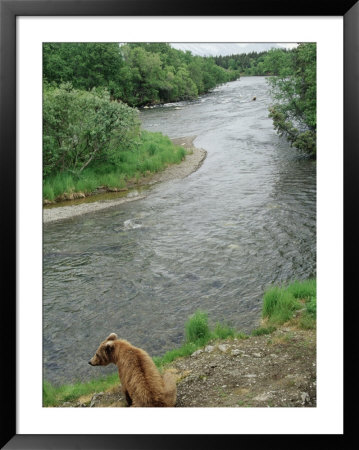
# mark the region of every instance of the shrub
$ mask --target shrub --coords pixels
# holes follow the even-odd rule
[[[200,340],[205,340],[210,338],[210,330],[208,324],[208,317],[207,313],[197,310],[194,315],[191,316],[185,325],[185,330],[186,342],[196,342]]]
[[[81,173],[88,165],[98,161],[118,162],[121,150],[134,144],[139,134],[139,123],[136,110],[120,102],[111,101],[109,93],[105,90],[82,91],[73,89],[71,83],[67,83],[55,88],[45,86],[43,98],[43,172],[44,176],[67,170],[77,174]]]

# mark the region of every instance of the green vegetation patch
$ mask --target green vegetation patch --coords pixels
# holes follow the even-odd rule
[[[154,357],[153,359],[158,367],[162,366],[171,362],[176,358],[190,356],[193,352],[209,343],[212,340],[234,338],[244,339],[248,337],[243,333],[237,332],[231,327],[225,324],[216,323],[213,329],[211,330],[208,323],[208,314],[198,309],[188,320],[185,324],[185,343],[180,348],[169,351],[163,357]]]
[[[109,389],[118,383],[118,374],[116,373],[108,376],[93,380],[83,383],[79,382],[74,384],[68,384],[60,386],[54,386],[50,383],[45,381],[43,384],[43,404],[45,407],[58,406],[64,402],[68,401],[72,401],[82,396]]]
[[[267,334],[269,334],[273,333],[276,329],[277,328],[273,326],[270,326],[266,327],[260,327],[252,331],[251,334],[253,336],[259,336]]]
[[[95,161],[88,167],[77,173],[67,170],[45,177],[43,185],[43,197],[48,200],[53,201],[62,196],[74,193],[79,193],[88,194],[94,191],[99,187],[122,189],[130,182],[134,180],[138,181],[149,174],[158,172],[164,169],[171,164],[178,164],[186,157],[186,151],[183,147],[174,145],[168,137],[159,132],[153,133],[146,131],[141,131],[137,141],[125,148],[119,146],[117,155],[112,154],[111,158]]]
[[[262,315],[264,319],[267,319],[269,326],[281,325],[293,318],[296,310],[303,309],[303,313],[300,318],[299,323],[301,327],[306,329],[315,327],[316,317],[316,279],[310,279],[302,281],[295,281],[289,285],[280,287],[276,286],[271,287],[266,290],[263,297],[263,302]]]
[[[239,72],[230,68],[219,67],[215,62],[214,58],[195,56],[190,53],[172,48],[168,43],[133,43],[121,45],[114,43],[43,43],[43,76],[46,83],[57,86],[63,82],[71,82],[76,89],[87,91],[100,87],[108,90],[112,98],[126,103],[132,106],[138,106],[196,98],[200,94],[206,92],[219,84],[239,78]]]

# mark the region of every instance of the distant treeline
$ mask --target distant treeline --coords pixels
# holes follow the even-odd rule
[[[193,56],[189,51],[185,52],[172,48],[168,43],[133,43],[122,45],[115,43],[44,43],[43,48],[43,74],[45,83],[56,85],[65,82],[71,82],[74,88],[88,91],[95,87],[102,87],[108,90],[112,99],[120,100],[131,106],[138,106],[196,98],[200,94],[204,93],[218,85],[238,78],[238,71],[218,66],[213,57],[207,57]]]
[[[289,50],[284,48],[282,49],[276,49],[260,52],[254,52],[224,56],[218,56],[214,57],[214,60],[217,65],[227,70],[234,71],[240,75],[259,76],[268,76],[272,75],[275,76],[280,75],[281,70],[285,67],[291,66],[293,57],[295,50]]]

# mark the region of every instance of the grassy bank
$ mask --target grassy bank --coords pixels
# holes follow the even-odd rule
[[[313,329],[316,325],[316,279],[309,279],[302,281],[296,281],[288,285],[270,287],[264,294],[263,301],[262,316],[265,324],[269,328],[284,324],[289,321],[295,321],[299,328],[306,329]]]
[[[288,285],[271,287],[265,291],[263,298],[262,319],[262,325],[251,333],[252,337],[271,333],[285,323],[301,329],[315,329],[316,323],[316,283],[315,278],[303,281],[296,281]],[[185,325],[185,338],[182,346],[167,352],[161,357],[153,357],[154,362],[160,370],[176,359],[182,357],[187,357],[210,342],[221,339],[249,339],[248,335],[236,331],[229,326],[218,323],[211,329],[208,323],[208,314],[199,310],[189,318]],[[110,389],[119,384],[118,375],[116,371],[114,374],[84,383],[78,383],[56,387],[45,381],[43,387],[43,406],[60,406],[65,402],[75,400],[82,396]]]
[[[231,327],[217,323],[212,331],[208,324],[208,314],[199,310],[189,318],[185,325],[185,341],[181,347],[167,352],[161,357],[154,357],[153,359],[157,367],[161,370],[162,367],[179,357],[183,357],[190,356],[193,352],[207,344],[210,341],[214,339],[222,339],[238,337],[239,339],[248,337],[242,333],[238,333]],[[43,406],[59,406],[64,402],[74,400],[84,395],[109,389],[117,385],[119,381],[117,371],[115,373],[99,379],[95,379],[88,382],[71,384],[59,386],[54,386],[50,383],[45,381],[43,385]]]
[[[81,173],[75,174],[68,171],[60,172],[58,174],[46,177],[43,184],[43,197],[45,201],[55,201],[75,198],[88,195],[100,187],[109,190],[117,190],[124,189],[149,174],[159,172],[171,164],[179,164],[185,157],[186,151],[183,147],[174,145],[168,137],[158,133],[142,131],[140,137],[138,144],[132,148],[121,150],[118,164],[111,164],[107,162],[98,162],[92,166],[84,169]]]

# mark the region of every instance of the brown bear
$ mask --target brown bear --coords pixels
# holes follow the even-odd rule
[[[132,345],[126,340],[119,339],[115,333],[111,333],[100,345],[95,354],[89,362],[90,365],[95,366],[101,365],[105,366],[111,363],[117,364],[119,376],[122,386],[122,390],[126,398],[128,406],[139,407],[170,407],[175,406],[176,400],[176,385],[175,378],[172,374],[167,372],[162,377],[150,356],[143,350]]]

